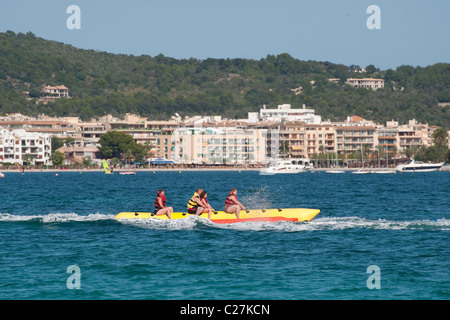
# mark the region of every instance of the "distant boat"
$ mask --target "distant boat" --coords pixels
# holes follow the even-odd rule
[[[346,172],[343,170],[327,170],[326,173],[335,174],[341,174]]]
[[[364,170],[364,161],[363,150],[362,141],[361,143],[361,154],[362,168],[360,168],[360,169],[356,171],[353,171],[350,173],[355,174],[366,174],[370,173],[370,171]]]
[[[371,171],[371,173],[382,174],[396,174],[396,172],[395,170],[386,168],[386,169],[379,170],[375,170]],[[379,166],[381,169],[381,162],[379,152],[379,147],[378,150],[378,158]],[[388,165],[388,160],[386,156],[386,165],[387,167]],[[385,148],[386,155],[387,155],[387,148]]]
[[[325,171],[326,173],[335,174],[340,174],[345,173],[345,171],[340,169],[336,169],[334,170],[329,170]],[[337,153],[336,151],[336,157],[335,164],[336,168],[338,168],[338,164]]]
[[[297,160],[291,159],[293,160],[285,160],[280,162],[275,165],[264,168],[259,171],[259,175],[265,175],[286,174],[294,174],[308,171],[310,169],[309,160],[307,159],[301,159]]]
[[[5,177],[3,173],[0,172],[0,178],[4,178]]]
[[[444,164],[444,162],[438,163],[426,163],[419,161],[412,160],[409,164],[398,165],[396,168],[397,171],[404,172],[427,172],[438,171]]]
[[[136,171],[122,171],[120,172],[119,173],[119,174],[124,175],[135,175],[136,173]]]
[[[380,174],[396,174],[396,171],[395,170],[387,169],[384,169],[380,170],[372,170],[371,173]]]
[[[362,168],[356,171],[353,171],[350,173],[355,174],[367,174],[371,172],[367,170],[365,170]]]

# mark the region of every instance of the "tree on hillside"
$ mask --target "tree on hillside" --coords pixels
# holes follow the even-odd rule
[[[439,63],[425,67],[401,66],[383,71],[372,65],[367,65],[365,74],[353,73],[361,67],[314,61],[301,61],[286,53],[270,55],[257,61],[250,59],[175,59],[160,55],[153,57],[147,55],[137,56],[78,49],[72,46],[40,38],[31,33],[24,34],[8,31],[0,34],[0,115],[15,113],[36,116],[43,113],[50,116],[78,116],[83,120],[110,114],[120,118],[126,113],[133,113],[156,120],[167,119],[176,112],[182,116],[191,115],[220,114],[230,119],[246,117],[249,111],[257,111],[264,105],[274,107],[278,104],[289,103],[295,108],[305,104],[312,108],[325,119],[336,121],[343,120],[347,115],[356,113],[369,120],[383,122],[395,118],[402,122],[415,118],[419,121],[450,128],[450,106],[437,104],[450,102],[450,63]],[[63,84],[70,89],[72,99],[57,99],[46,104],[38,101],[43,85],[56,85]],[[375,77],[385,79],[385,89],[376,91],[351,87],[345,84],[345,79],[351,77]],[[329,78],[340,78],[339,84],[329,82]],[[295,93],[291,90],[300,87],[304,90]]]

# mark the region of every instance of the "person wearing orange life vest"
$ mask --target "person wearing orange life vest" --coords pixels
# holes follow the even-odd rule
[[[154,215],[167,215],[168,219],[172,219],[173,208],[171,207],[167,207],[166,204],[166,198],[164,192],[164,190],[160,189],[157,191],[156,198],[154,204],[155,208],[154,213]]]
[[[224,211],[228,213],[235,213],[238,220],[240,217],[240,210],[246,210],[246,207],[244,206],[238,201],[237,196],[237,189],[233,188],[234,189],[231,189],[225,201]]]
[[[194,194],[190,199],[188,202],[187,207],[187,212],[190,214],[194,214],[198,216],[202,214],[203,213],[208,213],[208,218],[211,219],[211,214],[212,210],[208,207],[201,201],[200,196],[203,191],[201,188],[198,188]]]

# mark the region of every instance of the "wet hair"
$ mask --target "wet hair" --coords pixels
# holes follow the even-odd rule
[[[200,195],[200,199],[202,199],[206,196],[207,192],[205,191],[203,191]]]

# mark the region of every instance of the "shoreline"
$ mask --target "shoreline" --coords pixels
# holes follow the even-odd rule
[[[166,171],[171,172],[181,172],[185,171],[189,172],[206,171],[235,171],[239,172],[244,171],[258,171],[263,168],[140,168],[136,169],[115,169],[112,173],[125,172],[162,172]],[[104,172],[104,169],[89,169],[83,168],[85,169],[25,169],[24,173],[38,173],[53,172],[57,173],[62,172]],[[337,169],[342,170],[346,172],[356,171],[361,168],[327,168],[315,168],[307,170],[313,172],[318,172]],[[1,170],[0,168],[0,173],[20,173],[23,171],[18,169],[13,169]],[[450,172],[450,165],[445,165],[437,172],[441,171]],[[376,171],[385,170],[386,168],[363,168],[366,170],[372,171]],[[395,170],[395,168],[387,168],[389,169]]]

